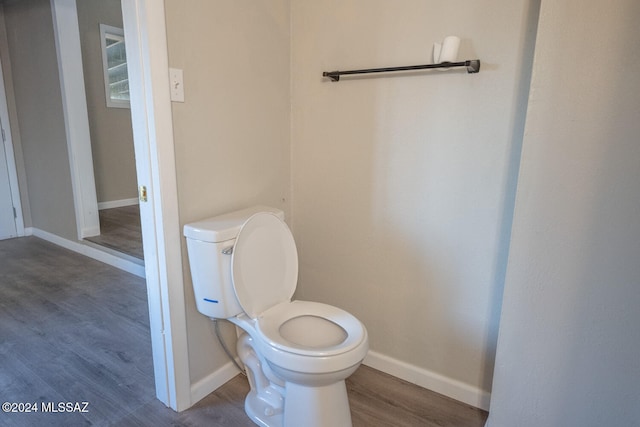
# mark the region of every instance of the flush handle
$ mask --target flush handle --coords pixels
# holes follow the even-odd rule
[[[233,251],[234,245],[227,247],[223,249],[222,249],[221,253],[225,255],[230,255],[234,252]]]

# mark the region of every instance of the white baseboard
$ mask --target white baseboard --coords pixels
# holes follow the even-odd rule
[[[217,370],[202,379],[191,385],[191,405],[193,405],[217,389],[236,376],[240,372],[230,360],[229,362]]]
[[[489,409],[490,393],[462,382],[398,360],[370,350],[363,363],[368,366],[433,391],[470,405],[488,411]],[[206,377],[191,385],[191,399],[192,405],[223,385],[237,375],[239,372],[232,362],[228,363]]]
[[[30,236],[32,235],[57,245],[81,254],[89,257],[140,277],[145,278],[145,270],[144,266],[102,251],[91,246],[63,238],[59,236],[33,227],[25,228],[25,235]]]
[[[98,210],[108,209],[127,206],[138,205],[138,198],[131,198],[127,199],[116,200],[112,201],[98,202]]]
[[[465,383],[407,363],[370,350],[363,363],[368,366],[425,388],[478,408],[489,411],[490,393]]]

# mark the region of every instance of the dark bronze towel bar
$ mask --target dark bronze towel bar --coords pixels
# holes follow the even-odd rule
[[[341,75],[346,75],[363,74],[388,72],[403,71],[429,69],[442,68],[466,67],[468,73],[478,73],[480,69],[480,59],[468,60],[460,62],[445,62],[437,64],[430,64],[406,66],[379,68],[342,71],[323,72],[323,76],[329,78],[333,81],[339,81]]]

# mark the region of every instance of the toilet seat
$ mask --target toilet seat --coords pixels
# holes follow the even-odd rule
[[[233,287],[238,301],[244,312],[254,319],[270,308],[280,303],[290,301],[296,288],[298,275],[298,263],[297,252],[294,239],[287,225],[273,213],[265,212],[259,212],[250,217],[242,226],[234,244],[231,262],[232,266],[231,272]]]
[[[324,357],[341,355],[358,347],[367,336],[366,331],[360,321],[348,312],[333,306],[316,302],[298,301],[290,302],[297,284],[298,264],[297,251],[291,231],[281,219],[269,212],[259,212],[250,217],[242,226],[236,238],[231,261],[232,267],[231,271],[233,287],[238,301],[244,311],[250,318],[255,320],[255,328],[263,342],[279,353],[286,353],[292,356]]]
[[[345,311],[333,306],[316,302],[300,301],[282,303],[268,310],[257,318],[256,330],[269,345],[282,351],[299,355],[317,357],[325,357],[338,355],[352,350],[361,344],[366,334],[364,327],[356,317]]]

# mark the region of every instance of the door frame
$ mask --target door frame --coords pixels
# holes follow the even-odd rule
[[[150,315],[152,344],[157,398],[178,412],[192,406],[188,353],[187,332],[181,245],[182,241],[178,207],[177,184],[174,146],[164,2],[155,0],[122,0],[123,19],[130,84],[131,109],[138,184],[146,187],[148,202],[141,204],[143,243]]]
[[[16,162],[13,144],[11,127],[10,123],[4,76],[2,68],[2,60],[0,57],[0,119],[2,127],[4,130],[4,139],[0,134],[0,139],[3,143],[8,172],[8,176],[11,194],[11,199],[15,212],[15,223],[17,236],[22,238],[25,234],[24,220],[19,188]]]
[[[76,4],[76,0],[50,0],[53,22],[65,127],[67,142],[78,239],[99,235],[100,231],[98,207],[91,144],[91,140],[84,82],[84,78]]]

